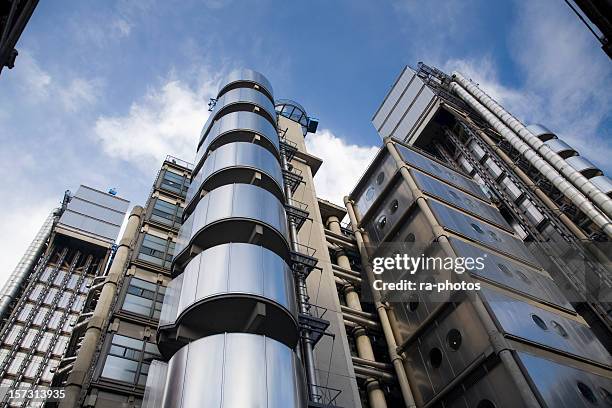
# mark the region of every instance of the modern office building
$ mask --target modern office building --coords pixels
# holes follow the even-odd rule
[[[0,333],[0,381],[2,406],[34,407],[43,405],[44,399],[10,399],[16,390],[34,389],[41,390],[48,389],[55,373],[62,371],[65,367],[62,357],[69,341],[71,333],[79,324],[87,305],[89,287],[104,275],[106,266],[113,253],[114,244],[129,203],[121,198],[82,185],[74,195],[65,194],[62,207],[55,210],[50,214],[17,266],[2,291],[0,301],[0,315],[2,322]]]
[[[610,325],[610,274],[607,246],[611,232],[609,198],[612,194],[612,181],[543,125],[525,127],[468,80],[421,64],[417,70],[405,68],[372,119],[383,140],[383,147],[342,206],[317,198],[313,180],[323,161],[307,152],[305,140],[318,124],[298,102],[276,99],[269,81],[256,71],[235,71],[221,85],[199,139],[194,165],[169,157],[163,164],[145,208],[135,207],[107,274],[89,293],[93,301],[76,326],[53,384],[66,389],[65,407],[412,407],[585,407],[610,405],[612,388]],[[482,284],[481,291],[447,291],[438,296],[424,292],[399,294],[372,290],[372,258],[398,252],[455,258],[485,256],[485,269],[457,276],[446,271],[417,275],[420,280],[436,283],[444,280]]]

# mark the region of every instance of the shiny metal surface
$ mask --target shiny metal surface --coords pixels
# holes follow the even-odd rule
[[[478,242],[484,245],[533,265],[538,266],[538,262],[520,239],[503,231],[493,227],[464,213],[458,211],[437,202],[429,201],[429,205],[441,226],[458,234]]]
[[[566,299],[554,281],[548,276],[533,270],[520,263],[509,260],[498,255],[494,252],[485,250],[459,239],[450,236],[449,240],[453,248],[456,252],[457,256],[474,258],[483,257],[484,269],[480,270],[473,269],[471,273],[506,288],[519,292],[524,295],[530,296],[548,304],[571,311],[575,310]]]
[[[184,264],[189,258],[189,248],[193,245],[202,249],[206,249],[212,246],[228,242],[250,242],[257,239],[259,244],[277,253],[284,259],[288,260],[289,256],[287,221],[284,204],[277,199],[273,194],[257,186],[245,184],[229,184],[217,188],[202,197],[195,209],[183,224],[179,232],[175,250],[174,266]],[[261,234],[254,230],[257,225],[262,226]]]
[[[600,175],[600,176],[593,177],[593,178],[589,180],[598,188],[607,195],[612,196],[612,180],[608,177],[604,175]]]
[[[524,352],[518,352],[518,357],[528,373],[540,396],[545,402],[548,407],[563,408],[569,408],[607,407],[612,406],[612,379],[580,369],[565,365]]]
[[[489,202],[482,190],[474,181],[458,173],[443,165],[420,154],[402,145],[397,144],[396,146],[402,157],[408,165],[413,166],[429,174],[439,178],[450,184],[483,200]]]
[[[446,203],[459,208],[472,214],[484,219],[497,226],[511,232],[513,231],[509,224],[504,219],[496,208],[464,192],[438,180],[416,170],[412,169],[410,171],[420,189],[427,194],[446,202]]]
[[[237,141],[250,142],[259,144],[265,147],[277,156],[279,155],[279,137],[275,126],[262,116],[252,112],[242,111],[237,111],[226,114],[216,121],[210,131],[202,133],[196,158],[196,168],[202,164],[201,161],[209,150],[213,150],[223,144]],[[255,134],[260,136],[260,140],[255,139]]]
[[[479,145],[476,141],[472,140],[468,145],[468,149],[471,151],[478,161],[480,161],[486,154],[486,153]]]
[[[501,181],[500,183],[503,187],[507,194],[516,202],[518,198],[522,197],[524,193],[510,178],[506,177],[504,177]]]
[[[273,89],[271,84],[267,78],[262,74],[256,71],[248,69],[237,69],[229,73],[221,82],[222,84],[218,93],[218,97],[225,93],[227,90],[232,89],[244,83],[252,86],[255,84],[263,88],[269,95],[273,101]]]
[[[224,115],[231,112],[240,111],[249,111],[259,113],[274,125],[276,124],[276,114],[273,102],[263,93],[255,89],[249,88],[235,88],[228,91],[219,98],[204,127],[202,133],[203,137],[206,137],[215,121],[220,119]],[[260,108],[258,112],[254,110],[254,107]]]
[[[192,180],[186,198],[186,207],[188,213],[199,197],[202,190],[209,191],[226,184],[237,183],[251,184],[255,179],[255,173],[259,173],[262,177],[256,184],[274,194],[280,201],[284,201],[283,180],[280,164],[275,156],[264,148],[255,144],[243,142],[236,142],[223,145],[209,154],[204,163],[197,173],[192,176]]]
[[[591,178],[602,174],[601,170],[595,165],[587,159],[582,156],[573,156],[566,159],[565,161],[576,170],[582,174],[587,178]]]
[[[369,176],[364,178],[363,180],[353,193],[352,197],[355,202],[356,208],[360,217],[364,217],[381,193],[389,183],[398,169],[392,157],[383,149],[377,166],[370,167],[369,172]]]
[[[189,262],[180,276],[172,282],[171,296],[165,298],[160,323],[160,331],[165,326],[184,325],[197,338],[223,332],[241,331],[266,335],[284,343],[290,347],[295,347],[297,340],[297,310],[293,274],[286,262],[276,254],[260,246],[242,243],[228,243],[215,246],[200,253]],[[258,303],[265,304],[264,314],[258,318],[256,325],[250,323]],[[215,316],[215,319],[202,319],[202,316]]]
[[[556,139],[557,137],[554,133],[543,125],[539,124],[531,124],[526,127],[527,129],[542,141],[547,141],[551,139]]]
[[[455,305],[449,305],[447,312],[435,319],[435,323],[431,324],[406,351],[406,363],[413,370],[414,386],[423,401],[427,402],[464,370],[489,347],[489,339],[485,328],[475,316],[475,312],[470,302],[465,301]],[[458,344],[451,341],[453,334],[458,335],[461,340]],[[405,313],[409,314],[417,312],[420,306],[414,311],[410,310],[410,305]]]
[[[153,360],[148,370],[146,386],[141,407],[144,408],[159,408],[163,402],[163,395],[167,372],[168,370],[168,364],[158,360]]]
[[[519,208],[525,213],[526,217],[530,220],[533,225],[537,226],[545,219],[543,214],[539,211],[531,201],[526,199],[519,204]]]
[[[611,365],[612,358],[595,336],[588,326],[566,317],[526,302],[511,298],[499,292],[484,288],[481,293],[487,301],[490,309],[504,332],[526,340],[600,363]]]
[[[293,350],[274,340],[264,336],[240,333],[227,333],[204,337],[185,346],[170,359],[168,380],[165,388],[163,408],[226,408],[247,407],[270,408],[307,408],[306,384],[303,377],[301,364]]]
[[[574,149],[561,139],[552,139],[545,143],[552,151],[556,153],[563,158],[567,158],[576,154],[577,153]]]

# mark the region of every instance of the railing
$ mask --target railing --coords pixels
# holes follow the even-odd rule
[[[181,159],[175,157],[170,155],[166,155],[165,162],[169,162],[176,165],[192,170],[194,169],[194,164],[191,163]]]

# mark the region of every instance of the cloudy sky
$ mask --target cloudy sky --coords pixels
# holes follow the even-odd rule
[[[311,152],[326,160],[315,181],[320,195],[338,203],[375,152],[380,141],[369,120],[403,66],[425,62],[447,70],[460,69],[526,122],[543,122],[611,174],[612,141],[611,133],[612,65],[595,40],[561,0],[513,1],[464,0],[434,1],[403,0],[379,2],[349,0],[289,2],[274,1],[188,0],[177,1],[127,0],[112,1],[68,0],[40,3],[17,46],[20,53],[13,70],[4,70],[0,78],[0,167],[5,180],[0,187],[0,224],[4,233],[0,238],[0,284],[5,280],[50,210],[59,203],[65,189],[75,190],[82,183],[105,190],[112,187],[134,204],[143,204],[159,165],[167,153],[188,160],[193,160],[197,136],[208,115],[207,103],[225,73],[242,66],[262,71],[272,82],[276,97],[297,99],[312,116],[320,118],[320,133],[307,136]]]

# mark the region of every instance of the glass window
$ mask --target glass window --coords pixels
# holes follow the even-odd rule
[[[165,190],[181,196],[185,198],[189,185],[189,181],[187,177],[172,172],[168,170],[164,170],[162,175],[162,179],[160,187]]]
[[[122,309],[134,313],[158,320],[161,312],[165,291],[165,287],[136,278],[132,277],[129,285]]]
[[[138,259],[155,264],[164,268],[170,268],[171,263],[174,251],[175,243],[169,240],[157,237],[149,234],[145,234],[143,240],[138,257]]]
[[[181,222],[181,218],[183,213],[183,209],[180,205],[172,204],[157,198],[154,205],[150,219],[157,222],[173,227],[180,226]]]
[[[145,385],[149,366],[151,360],[160,357],[159,352],[155,344],[121,335],[115,334],[112,338],[110,347],[102,373],[102,377],[135,384]]]

